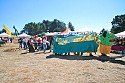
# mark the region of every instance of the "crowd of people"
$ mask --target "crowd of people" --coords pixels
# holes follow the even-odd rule
[[[42,49],[45,54],[48,47],[49,50],[50,48],[50,53],[51,51],[52,44],[53,38],[53,37],[48,38],[45,36],[39,37],[35,36],[30,38],[24,37],[22,37],[18,39],[19,44],[19,48],[29,49],[29,52],[41,51]]]
[[[124,46],[125,46],[125,37],[117,37],[115,40],[115,45]]]

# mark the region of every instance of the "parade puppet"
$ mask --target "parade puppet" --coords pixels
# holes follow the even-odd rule
[[[101,54],[102,52],[102,55],[110,54],[111,48],[111,47],[114,43],[114,41],[115,35],[113,33],[103,30],[100,34],[99,39],[100,37],[100,41],[99,50]]]
[[[55,54],[60,54],[72,52],[83,52],[81,53],[88,52],[92,52],[96,53],[99,45],[98,46],[97,39],[97,33],[93,32],[86,32],[88,33],[83,33],[73,34],[75,33],[63,35],[58,35],[54,38],[53,51]]]

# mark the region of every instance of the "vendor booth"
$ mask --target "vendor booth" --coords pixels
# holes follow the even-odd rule
[[[120,37],[125,37],[125,31],[115,34],[115,36]]]
[[[6,33],[2,33],[1,32],[0,37],[8,37],[8,34]]]
[[[52,32],[54,33],[46,33],[45,36],[55,36],[59,33],[56,32]]]
[[[17,36],[20,38],[25,37],[30,37],[30,35],[25,34],[27,33],[23,33]]]
[[[118,40],[118,44],[111,46],[111,50],[120,51],[122,51],[123,54],[125,52],[125,40],[124,39],[125,35],[125,31],[121,32],[114,35],[116,36]],[[123,42],[124,44],[122,44]]]

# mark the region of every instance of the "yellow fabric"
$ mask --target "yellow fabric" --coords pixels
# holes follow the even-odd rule
[[[100,53],[106,54],[110,54],[111,48],[111,46],[107,46],[102,44],[100,44],[99,49]]]
[[[7,34],[11,37],[12,35],[9,29],[4,25],[3,24],[4,29],[5,29]]]
[[[87,52],[88,55],[92,54],[92,52]]]
[[[88,54],[92,54],[92,52],[87,52]]]

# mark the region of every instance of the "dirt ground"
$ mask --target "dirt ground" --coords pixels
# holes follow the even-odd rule
[[[77,55],[72,55],[68,56],[62,55],[54,55],[48,51],[47,54],[44,54],[43,51],[32,53],[28,53],[28,51],[20,49],[19,51],[18,46],[18,44],[10,44],[10,43],[0,47],[0,83],[125,83],[125,59],[124,55],[116,54],[112,54],[105,56],[99,56],[101,55],[100,53],[94,54],[93,55],[95,56],[89,56],[89,55],[85,53],[81,56]]]

